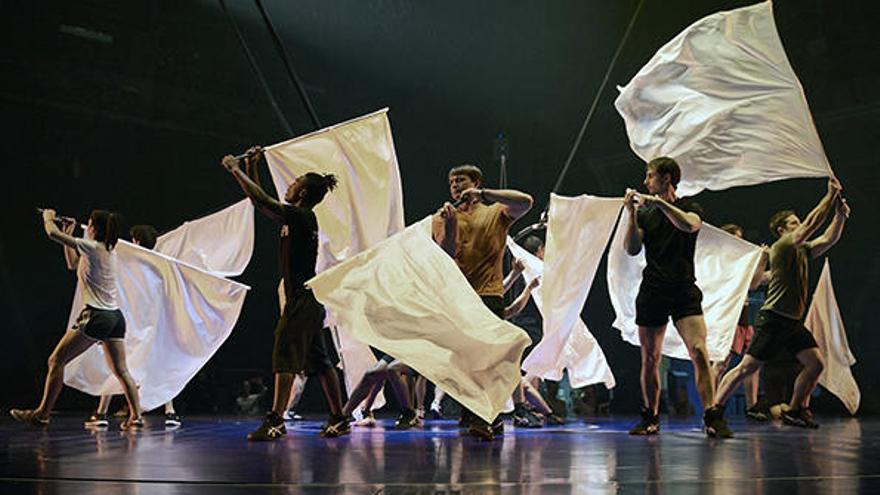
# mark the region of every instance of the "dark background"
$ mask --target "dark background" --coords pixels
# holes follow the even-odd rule
[[[34,206],[49,206],[84,219],[93,206],[123,211],[129,223],[153,223],[163,232],[239,200],[243,194],[219,164],[219,157],[253,144],[271,144],[287,138],[216,1],[96,1],[4,2],[0,94],[6,155],[0,248],[1,371],[5,379],[0,406],[36,404],[48,354],[64,330],[75,282],[73,274],[65,270],[60,247],[46,239]],[[499,178],[492,143],[500,132],[509,139],[509,183],[536,196],[536,208],[515,229],[537,220],[638,1],[634,0],[423,2],[393,0],[265,1],[324,126],[388,106],[402,175],[408,223],[434,211],[447,196],[446,173],[451,165],[471,161],[482,165],[490,186]],[[836,292],[857,364],[853,368],[863,392],[862,413],[879,412],[880,363],[875,311],[880,304],[880,259],[877,255],[878,185],[879,44],[874,31],[880,20],[875,1],[781,0],[774,3],[777,26],[792,64],[802,82],[829,159],[842,182],[854,212],[841,242],[831,253]],[[612,107],[616,85],[624,85],[661,45],[703,15],[752,3],[740,1],[646,0],[560,193],[620,196],[626,186],[640,186],[643,167],[629,149],[622,121]],[[255,256],[241,280],[253,286],[235,331],[198,379],[180,397],[191,411],[204,410],[207,402],[232,400],[242,377],[269,373],[272,330],[277,312],[277,228],[259,216]],[[767,242],[766,219],[779,208],[793,207],[803,216],[825,190],[822,180],[794,180],[699,195],[711,223],[739,222],[752,242]],[[613,410],[635,412],[638,400],[638,349],[620,341],[606,293],[602,266],[585,310],[586,320],[604,348],[618,381]],[[230,6],[296,135],[314,129],[286,74],[252,1],[230,0]],[[68,388],[58,405],[62,410],[94,407],[94,400]],[[322,409],[319,395],[310,390],[305,409]],[[827,410],[843,411],[837,402],[827,401]],[[218,396],[217,385],[222,383],[228,397]],[[814,281],[822,265],[813,263]]]

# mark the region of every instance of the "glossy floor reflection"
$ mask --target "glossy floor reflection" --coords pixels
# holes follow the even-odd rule
[[[0,493],[123,494],[202,493],[206,494],[297,493],[537,493],[749,493],[867,493],[880,491],[880,421],[873,419],[822,419],[823,428],[813,432],[770,424],[762,425],[733,422],[738,438],[725,441],[706,439],[695,420],[666,421],[660,437],[649,438],[631,437],[625,432],[636,418],[599,419],[540,430],[515,430],[509,427],[503,438],[487,444],[461,435],[454,421],[429,421],[424,429],[402,432],[382,429],[356,429],[350,436],[332,440],[318,438],[318,421],[295,422],[287,438],[275,443],[248,443],[244,435],[258,424],[257,419],[219,418],[187,418],[184,427],[167,432],[156,417],[153,425],[140,433],[123,433],[115,429],[92,431],[83,429],[77,418],[56,418],[48,429],[24,428],[10,420],[0,420],[3,454],[0,458]],[[391,419],[380,422],[390,429]]]

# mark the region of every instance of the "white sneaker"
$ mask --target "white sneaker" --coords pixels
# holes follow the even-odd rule
[[[354,426],[371,428],[376,426],[377,423],[374,415],[372,411],[366,412],[360,411],[361,419],[357,420],[351,424]]]
[[[291,410],[285,410],[281,418],[285,421],[294,421],[303,420],[302,416],[298,414]]]

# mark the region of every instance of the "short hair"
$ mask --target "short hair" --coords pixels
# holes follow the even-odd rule
[[[779,237],[778,229],[784,225],[787,218],[792,215],[796,215],[795,211],[788,209],[790,210],[782,210],[775,213],[770,217],[769,224],[769,228],[771,232],[774,236]]]
[[[657,173],[663,175],[669,175],[673,186],[677,186],[681,177],[681,169],[675,160],[669,157],[662,156],[652,159],[646,166],[646,168],[654,168]]]
[[[534,235],[530,235],[522,241],[522,247],[527,250],[530,254],[536,255],[536,254],[544,244],[544,243],[539,237]]]
[[[335,175],[331,174],[322,175],[314,172],[308,172],[303,177],[305,192],[304,201],[307,205],[314,206],[320,203],[328,192],[334,190],[338,184],[338,180]]]
[[[480,168],[474,165],[470,164],[463,164],[454,167],[449,171],[448,176],[451,177],[455,175],[463,175],[468,177],[473,181],[483,183],[483,176],[482,172]]]
[[[739,232],[741,236],[744,234],[743,228],[737,224],[730,223],[719,227],[726,232],[732,235],[736,235],[736,232]]]
[[[158,232],[152,225],[140,224],[131,227],[129,234],[133,240],[137,241],[140,246],[149,249],[153,249],[157,242]]]

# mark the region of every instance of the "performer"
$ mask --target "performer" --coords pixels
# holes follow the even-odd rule
[[[780,211],[772,216],[769,223],[771,232],[779,238],[770,248],[770,279],[767,298],[757,318],[755,335],[742,361],[722,378],[715,405],[707,413],[722,416],[725,403],[736,388],[745,378],[758,371],[766,361],[784,348],[793,353],[803,366],[795,382],[789,405],[790,410],[781,413],[784,424],[806,428],[818,428],[808,408],[808,400],[824,367],[824,363],[813,335],[803,324],[807,300],[809,259],[822,255],[839,241],[851,210],[841,193],[841,187],[836,178],[828,180],[827,192],[802,223],[793,210]],[[833,208],[835,212],[832,221],[820,236],[810,240],[824,223]]]
[[[730,351],[724,360],[713,363],[713,372],[715,376],[715,385],[717,390],[722,377],[734,355],[741,356],[752,340],[754,332],[749,320],[750,306],[747,298],[742,308],[735,332]],[[757,373],[745,379],[744,383],[746,406],[745,414],[747,419],[761,422],[769,420],[769,416],[759,409],[758,405],[759,377]],[[765,285],[769,280],[769,273],[766,268],[768,253],[767,247],[763,245],[760,262],[751,282],[749,290],[754,292],[760,285]],[[743,229],[737,224],[727,224],[720,227],[724,231],[741,239],[743,238]]]
[[[448,173],[449,190],[452,199],[458,206],[448,202],[434,215],[432,224],[433,236],[440,246],[453,257],[464,275],[488,308],[500,317],[504,318],[503,283],[503,258],[508,232],[512,224],[531,209],[533,202],[532,196],[519,191],[486,189],[482,187],[483,178],[481,170],[477,166],[465,164],[452,168]],[[499,417],[491,424],[465,411],[469,434],[489,441],[504,428]]]
[[[276,328],[273,356],[273,368],[275,375],[275,391],[273,405],[261,426],[247,436],[249,440],[258,441],[277,440],[287,433],[282,415],[285,411],[295,374],[303,371],[320,377],[324,394],[330,409],[330,418],[320,433],[325,436],[334,436],[350,432],[347,417],[342,415],[342,405],[339,379],[329,358],[324,339],[321,335],[325,313],[324,309],[304,283],[315,275],[318,244],[318,224],[313,208],[322,201],[326,194],[337,186],[337,178],[331,174],[326,175],[310,172],[298,177],[286,192],[283,204],[267,194],[239,167],[239,160],[228,154],[222,160],[223,167],[231,173],[246,194],[260,211],[269,217],[284,224],[281,237],[280,260],[287,301]],[[255,147],[247,151],[245,161],[248,167],[255,166],[262,155],[262,149]],[[332,430],[331,435],[326,435],[327,430]]]
[[[104,352],[109,367],[122,386],[129,408],[128,418],[120,425],[123,430],[143,428],[137,387],[127,368],[124,343],[125,329],[125,319],[117,304],[116,272],[117,260],[114,248],[118,238],[119,218],[117,214],[104,210],[95,210],[91,213],[84,238],[75,238],[71,235],[75,226],[67,224],[63,233],[55,223],[57,219],[55,211],[48,209],[43,211],[44,228],[49,238],[70,250],[64,255],[74,261],[78,278],[82,282],[84,307],[72,328],[62,337],[48,360],[48,368],[41,404],[34,410],[11,409],[10,414],[15,420],[35,425],[48,425],[53,407],[63,386],[63,376],[65,365],[97,343],[104,346]]]
[[[151,225],[142,224],[133,226],[129,231],[133,244],[152,250],[157,242],[158,233],[156,229]],[[85,420],[84,425],[88,427],[103,428],[109,426],[109,417],[108,412],[112,399],[112,395],[105,395],[100,397],[97,409],[90,417]],[[165,417],[164,424],[167,427],[172,428],[181,426],[182,422],[180,417],[174,409],[173,400],[169,400],[164,406]],[[68,250],[65,250],[65,257],[68,262],[68,266],[71,266],[71,261],[67,254]]]
[[[653,435],[659,433],[660,363],[662,346],[667,324],[670,318],[686,346],[694,367],[697,388],[703,404],[714,404],[714,381],[709,363],[706,341],[707,331],[701,305],[702,293],[695,283],[694,256],[697,235],[701,226],[702,208],[690,198],[677,198],[676,190],[681,174],[678,164],[669,157],[658,157],[647,163],[644,184],[649,194],[639,194],[633,190],[627,190],[624,201],[628,216],[628,225],[624,243],[627,254],[635,256],[645,247],[646,265],[636,302],[636,321],[638,325],[642,359],[641,366],[641,383],[643,399],[642,420],[629,431],[633,435]],[[706,433],[710,436],[726,435],[729,430],[722,416],[708,414],[704,419]]]

